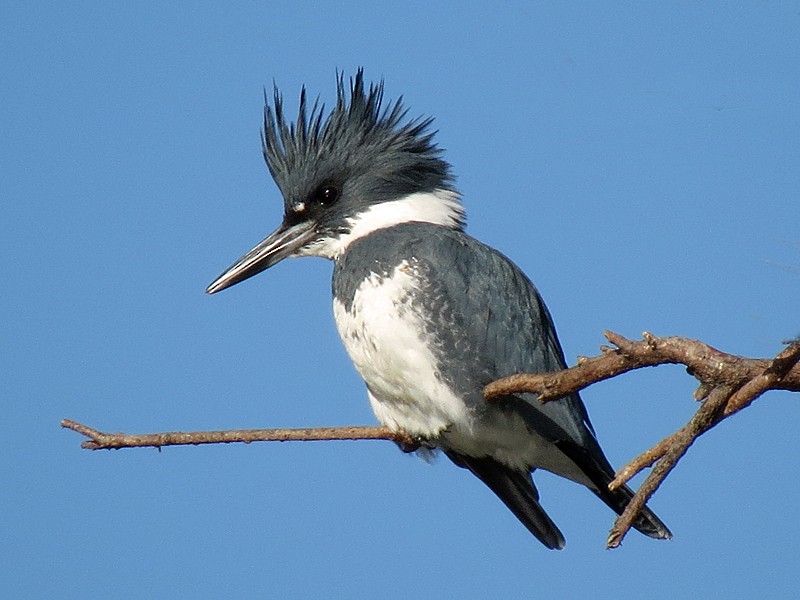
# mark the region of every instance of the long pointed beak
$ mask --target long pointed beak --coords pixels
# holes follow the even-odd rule
[[[284,259],[291,256],[300,248],[314,238],[314,224],[310,222],[303,222],[293,225],[283,224],[266,238],[232,265],[209,285],[206,289],[207,293],[212,294],[234,285],[251,277],[274,265]]]

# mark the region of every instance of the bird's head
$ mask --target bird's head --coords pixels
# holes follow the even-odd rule
[[[286,122],[281,93],[275,87],[272,106],[267,101],[264,112],[263,153],[269,170],[284,198],[283,222],[275,231],[230,267],[207,288],[207,293],[215,293],[257,274],[287,257],[300,256],[320,256],[336,260],[352,241],[378,229],[410,221],[433,222],[447,227],[464,228],[465,218],[459,195],[454,186],[449,164],[441,158],[441,151],[433,141],[434,132],[429,131],[431,118],[408,119],[401,98],[382,107],[383,81],[365,88],[363,72],[360,68],[347,89],[343,75],[337,76],[337,102],[326,117],[324,107],[315,101],[309,112],[305,89],[301,90],[299,112],[296,123]]]

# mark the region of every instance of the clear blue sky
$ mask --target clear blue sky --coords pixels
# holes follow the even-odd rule
[[[279,222],[282,202],[262,162],[259,143],[263,87],[277,81],[293,108],[301,85],[331,102],[336,68],[385,79],[388,98],[404,95],[413,115],[435,115],[440,141],[460,178],[472,234],[511,256],[536,281],[554,315],[568,358],[596,353],[605,328],[636,337],[643,331],[698,338],[729,352],[769,357],[800,330],[800,11],[796,2],[662,3],[648,8],[598,3],[455,2],[243,4],[4,3],[0,11],[0,192],[2,453],[0,457],[0,587],[11,598],[84,598],[101,590],[120,598],[318,597],[345,598],[455,597],[780,598],[797,592],[800,493],[797,397],[773,392],[698,442],[651,503],[676,534],[667,544],[631,534],[620,551],[603,550],[613,515],[587,491],[544,473],[537,478],[545,505],[568,539],[563,553],[545,551],[481,483],[444,459],[428,464],[383,442],[267,444],[90,453],[57,424],[65,416],[108,430],[128,432],[374,423],[365,392],[336,335],[330,310],[330,264],[320,259],[293,260],[214,298],[203,287]],[[693,414],[692,381],[679,367],[661,367],[593,387],[584,396],[602,443],[617,467],[671,432]]]

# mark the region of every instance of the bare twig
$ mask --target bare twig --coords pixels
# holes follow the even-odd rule
[[[651,472],[634,495],[625,510],[615,521],[607,541],[607,548],[615,548],[620,545],[624,537],[631,528],[641,510],[696,439],[716,422],[718,415],[730,396],[730,388],[723,386],[714,389],[689,422],[670,437],[670,441],[663,449],[663,453]],[[608,485],[611,490],[618,485],[619,476]]]
[[[266,429],[178,432],[170,432],[150,434],[105,433],[68,419],[61,420],[62,427],[75,431],[90,439],[81,443],[81,447],[93,450],[138,447],[154,447],[227,443],[247,443],[263,441],[320,441],[343,440],[390,440],[402,445],[406,450],[418,446],[417,441],[403,432],[394,432],[384,427],[355,426],[290,429]]]

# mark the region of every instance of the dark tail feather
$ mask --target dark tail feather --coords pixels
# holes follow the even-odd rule
[[[538,540],[551,549],[562,549],[565,545],[565,540],[562,534],[540,505],[538,493],[529,474],[513,470],[490,458],[475,458],[451,452],[446,452],[449,458],[458,465],[468,469],[489,487]]]
[[[614,469],[608,461],[594,438],[586,442],[593,444],[589,446],[580,446],[571,441],[563,440],[556,442],[556,446],[576,464],[590,480],[594,486],[586,486],[606,504],[619,515],[624,511],[635,493],[627,486],[623,485],[613,491],[608,489],[608,485],[615,477]],[[634,528],[651,538],[662,539],[670,539],[673,535],[667,527],[646,505],[633,525]]]
[[[672,538],[672,534],[668,528],[651,509],[645,506],[633,524],[633,527],[642,533],[652,538],[659,539],[668,539]],[[608,490],[607,484],[598,490],[592,490],[597,496],[620,516],[632,498],[634,493],[628,486],[624,485],[612,491]]]

